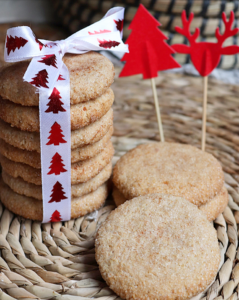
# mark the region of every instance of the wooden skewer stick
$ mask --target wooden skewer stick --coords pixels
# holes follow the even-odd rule
[[[153,93],[155,104],[155,106],[157,118],[159,129],[161,143],[162,142],[166,141],[164,140],[164,136],[162,124],[160,112],[160,108],[158,103],[158,99],[157,95],[155,82],[154,78],[151,78],[151,82]]]
[[[204,79],[204,86],[203,103],[203,111],[202,134],[202,138],[201,145],[202,151],[205,151],[206,134],[206,127],[207,111],[207,98],[208,82],[208,76],[205,76]]]

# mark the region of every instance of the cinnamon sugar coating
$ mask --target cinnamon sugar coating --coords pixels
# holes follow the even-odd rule
[[[9,144],[0,139],[0,153],[7,158],[13,161],[18,162],[24,163],[38,169],[42,168],[41,167],[41,158],[40,154],[36,151],[29,151],[20,149]],[[82,147],[77,148],[71,151],[71,163],[76,163],[74,162],[83,161],[92,158],[104,149],[108,143],[112,135],[113,131],[113,127],[111,127],[104,137],[99,141],[93,144]]]
[[[110,86],[113,82],[114,78],[114,68],[112,63],[107,58],[100,54],[95,52],[89,52],[81,55],[67,54],[63,57],[63,61],[66,65],[70,74],[70,98],[71,104],[74,104],[88,101],[96,98],[102,95]],[[23,61],[12,64],[2,69],[0,73],[0,94],[3,99],[7,99],[13,102],[26,106],[39,106],[39,95],[36,91],[36,88],[27,82],[23,82],[23,77],[30,61]]]
[[[2,178],[5,184],[6,184],[15,192],[21,195],[34,198],[38,200],[42,200],[42,186],[31,183],[25,181],[19,177],[15,178],[10,175],[3,170],[2,171]],[[103,184],[110,178],[112,170],[112,163],[110,162],[101,172],[91,179],[84,183],[75,184],[71,186],[71,197],[74,198],[80,197],[84,195],[88,194],[92,192],[98,188]]]
[[[71,131],[71,149],[73,149],[97,142],[106,134],[113,125],[113,112],[112,107],[104,116],[95,122],[89,125],[84,127],[77,130]],[[13,146],[24,150],[35,151],[40,152],[40,134],[37,132],[32,132],[22,131],[17,128],[11,127],[10,124],[6,123],[0,119],[0,137],[7,143]]]
[[[220,213],[222,213],[225,209],[229,201],[227,189],[223,186],[222,190],[212,199],[206,203],[198,207],[206,216],[208,220],[210,222],[216,219]],[[123,194],[114,186],[112,195],[114,200],[115,204],[117,207],[121,205],[125,202],[127,201]]]
[[[155,193],[163,193],[177,196],[181,196],[198,206],[203,204],[214,198],[221,190],[224,182],[224,177],[221,165],[211,154],[202,151],[190,145],[163,142],[165,143],[154,143],[141,145],[131,150],[120,158],[116,164],[113,171],[113,181],[115,185],[122,193],[127,200],[137,196]]]
[[[203,205],[199,206],[199,208],[206,216],[209,221],[212,221],[216,219],[220,213],[222,213],[225,209],[229,201],[228,194],[227,190],[225,186],[223,186],[222,190],[211,200]]]
[[[114,153],[114,149],[112,144],[110,140],[105,149],[98,154],[94,157],[90,159],[83,161],[77,162],[71,165],[71,184],[76,184],[80,183],[85,182],[99,174],[102,169],[108,164],[110,163]],[[3,170],[14,178],[19,177],[26,181],[37,185],[41,185],[41,169],[37,169],[30,166],[26,164],[12,161],[1,155],[0,156],[0,162]]]
[[[70,109],[71,125],[71,130],[75,130],[91,124],[98,120],[108,112],[112,105],[114,100],[114,95],[112,89],[109,88],[104,94],[94,100],[79,104],[71,105]],[[39,111],[38,107],[30,106],[23,106],[19,104],[16,104],[10,101],[0,98],[0,118],[4,121],[11,124],[11,126],[16,127],[22,130],[22,131],[39,132],[40,130]]]
[[[0,198],[2,203],[12,212],[25,218],[33,220],[37,220],[42,221],[43,211],[42,202],[30,197],[23,196],[18,194],[13,191],[3,182],[1,177],[0,182]],[[104,203],[107,197],[109,192],[109,188],[106,183],[105,183],[96,190],[86,195],[77,198],[73,198],[71,202],[71,219],[76,218],[82,216],[95,210],[100,208]]]
[[[111,212],[107,219],[99,229],[95,240],[96,257],[102,277],[113,291],[123,299],[152,300],[186,300],[204,291],[213,280],[217,273],[220,260],[220,254],[216,231],[203,213],[194,205],[185,199],[165,194],[152,194],[145,196],[141,196],[126,202]]]

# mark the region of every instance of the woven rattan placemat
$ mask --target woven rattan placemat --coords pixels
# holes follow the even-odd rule
[[[42,225],[38,222],[34,222],[15,216],[0,205],[0,300],[17,299],[62,299],[66,300],[98,298],[102,300],[114,300],[118,298],[106,285],[101,278],[94,256],[94,237],[99,227],[114,207],[113,201],[109,198],[105,207],[84,217],[65,222]],[[197,297],[207,300],[237,299],[239,294],[239,263],[237,224],[239,220],[239,191],[238,184],[239,156],[238,152],[239,148],[239,108],[238,93],[239,87],[227,85],[209,78],[209,87],[207,151],[215,155],[221,161],[225,174],[225,179],[229,194],[229,204],[224,213],[215,220],[214,225],[217,231],[222,258],[220,268],[213,284],[207,291]],[[114,162],[125,152],[139,144],[159,139],[150,81],[142,81],[139,76],[116,79],[113,85],[115,96],[114,110],[115,130],[113,140],[115,151]],[[200,143],[201,115],[202,111],[202,78],[190,77],[184,75],[160,73],[156,80],[166,141],[172,141],[191,144],[199,147]],[[120,73],[117,68],[116,74]]]

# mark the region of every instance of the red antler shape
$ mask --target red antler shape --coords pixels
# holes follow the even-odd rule
[[[239,28],[231,29],[234,21],[234,14],[232,11],[230,15],[229,21],[227,21],[225,13],[222,14],[222,18],[225,25],[225,32],[221,35],[217,27],[215,34],[218,41],[217,43],[207,42],[196,42],[197,37],[199,36],[200,31],[197,27],[194,34],[190,34],[189,27],[191,22],[193,18],[193,14],[191,13],[187,21],[186,14],[185,10],[182,14],[182,20],[183,28],[177,27],[174,29],[181,34],[187,37],[190,43],[190,46],[181,44],[175,44],[171,46],[176,52],[181,53],[190,54],[191,60],[197,70],[201,76],[208,76],[218,64],[220,60],[221,55],[225,54],[228,55],[235,54],[239,52],[239,48],[237,45],[233,45],[225,47],[222,47],[223,42],[229,37],[235,35],[239,30]]]
[[[234,15],[233,11],[231,11],[229,20],[227,21],[226,15],[224,11],[222,14],[222,19],[225,25],[225,30],[223,34],[220,34],[219,28],[216,29],[215,34],[216,37],[218,41],[218,44],[222,45],[223,43],[228,37],[233,36],[237,34],[239,30],[239,28],[231,29],[232,25],[233,27],[234,19]]]
[[[181,16],[182,22],[182,28],[181,28],[177,26],[176,25],[175,30],[179,33],[183,35],[187,38],[190,43],[190,44],[194,44],[199,36],[200,32],[199,28],[196,28],[194,34],[191,34],[189,29],[190,27],[190,25],[194,17],[194,14],[191,12],[189,16],[189,19],[187,19],[186,15],[186,11],[183,11]]]

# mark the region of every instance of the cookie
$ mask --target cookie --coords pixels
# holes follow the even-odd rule
[[[113,143],[109,142],[105,149],[91,159],[80,162],[75,163],[71,165],[71,184],[76,184],[80,183],[85,182],[96,176],[106,165],[110,163],[114,153],[114,149],[112,144]],[[41,170],[32,167],[26,164],[14,162],[1,155],[0,156],[0,162],[2,166],[2,169],[10,175],[15,178],[20,177],[25,181],[38,185],[41,185]]]
[[[111,212],[107,219],[99,229],[95,240],[96,258],[102,276],[111,289],[123,299],[132,300],[130,299],[186,300],[204,291],[214,279],[218,270],[220,259],[220,254],[216,231],[200,210],[194,205],[185,199],[166,194],[153,194],[145,196],[141,196],[126,202]]]
[[[154,143],[141,145],[131,150],[120,158],[116,164],[113,171],[113,181],[115,185],[122,193],[126,199],[131,199],[137,196],[149,194],[158,192],[159,193],[169,194],[177,196],[181,196],[198,206],[204,204],[215,197],[221,190],[224,182],[224,177],[221,165],[211,154],[202,151],[190,145],[163,142],[165,143]]]
[[[225,209],[229,201],[227,189],[223,186],[222,190],[211,200],[203,205],[199,206],[198,208],[205,214],[207,218],[210,222],[216,219],[220,213],[222,213]],[[126,201],[127,201],[123,194],[115,187],[114,186],[112,195],[116,206],[117,207],[121,205]]]
[[[222,190],[219,192],[217,196],[216,196],[211,200],[207,203],[199,207],[199,208],[206,216],[209,221],[212,221],[216,219],[220,213],[222,213],[225,209],[229,201],[228,194],[227,190],[225,186],[223,186]]]
[[[77,130],[71,131],[71,150],[85,145],[92,144],[100,140],[107,132],[113,125],[113,112],[112,107],[103,117],[88,126],[82,128]],[[40,135],[36,132],[32,132],[22,131],[16,128],[12,127],[7,123],[6,123],[0,119],[0,137],[7,143],[24,150],[35,151],[40,152]]]
[[[98,154],[99,152],[103,151],[109,142],[113,133],[113,126],[112,126],[103,138],[97,142],[96,143],[74,149],[71,152],[71,161],[72,163],[80,161],[83,161],[91,158]]]
[[[72,105],[70,109],[71,119],[71,130],[75,130],[87,126],[96,121],[106,114],[112,106],[114,100],[114,96],[113,91],[109,88],[104,94],[97,98],[93,100],[83,103]],[[0,118],[4,121],[11,124],[12,127],[16,127],[22,130],[22,131],[39,132],[40,128],[39,119],[39,111],[38,107],[30,106],[21,106],[23,105],[12,103],[11,101],[0,99]]]
[[[42,200],[42,186],[36,185],[32,183],[28,183],[19,177],[15,178],[11,176],[2,169],[2,178],[5,184],[6,184],[15,192],[21,195],[25,195],[25,196],[34,198],[38,200]],[[88,194],[92,192],[98,188],[105,182],[110,178],[112,170],[112,163],[109,163],[100,173],[88,181],[84,183],[76,184],[71,186],[71,197],[74,198],[82,196]]]
[[[38,169],[42,168],[41,167],[41,160],[40,153],[34,151],[30,151],[24,150],[14,147],[0,139],[0,153],[7,158],[13,161],[18,162],[24,163]],[[78,148],[71,151],[71,163],[74,163],[80,161],[86,160],[92,158],[104,149],[108,143],[112,135],[113,131],[113,127],[111,127],[107,134],[99,141],[93,144]]]
[[[81,55],[65,54],[63,60],[69,70],[70,76],[70,94],[71,104],[75,104],[85,102],[96,98],[104,94],[113,82],[114,78],[114,68],[112,63],[107,58],[100,54],[95,52],[89,52]],[[3,69],[0,73],[0,94],[2,98],[10,100],[13,102],[26,106],[39,106],[39,94],[35,92],[37,89],[27,82],[23,82],[23,77],[30,61],[24,61],[22,62],[14,63]]]
[[[117,207],[121,205],[125,202],[127,201],[123,194],[122,194],[114,185],[112,194],[114,202],[116,206]]]
[[[43,211],[42,206],[42,202],[30,197],[23,196],[18,194],[14,192],[0,179],[0,198],[2,203],[12,212],[25,218],[35,220],[42,221]],[[106,183],[105,183],[92,193],[77,198],[73,198],[71,202],[71,219],[76,218],[82,216],[95,210],[100,208],[104,203],[107,197],[109,192],[109,188]]]

